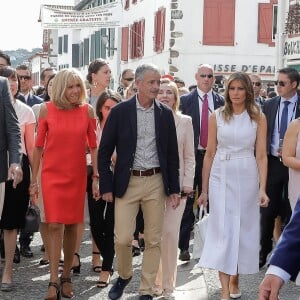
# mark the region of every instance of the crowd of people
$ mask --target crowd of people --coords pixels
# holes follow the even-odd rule
[[[277,92],[270,100],[261,96],[262,80],[259,75],[236,72],[227,77],[224,91],[216,91],[214,87],[215,78],[213,67],[207,63],[198,66],[195,73],[196,85],[186,88],[183,80],[167,74],[162,75],[158,67],[152,64],[141,64],[135,70],[125,69],[120,76],[120,86],[116,92],[110,89],[111,71],[108,61],[96,59],[89,64],[86,79],[75,69],[69,68],[58,71],[49,67],[41,72],[42,87],[33,92],[31,71],[25,64],[12,69],[9,56],[0,51],[0,171],[1,255],[5,260],[0,291],[13,292],[13,263],[20,262],[20,256],[33,257],[30,244],[34,233],[24,231],[25,215],[29,202],[39,207],[41,215],[40,231],[44,252],[40,265],[49,265],[50,277],[45,299],[74,298],[72,275],[80,275],[80,248],[84,227],[84,205],[87,200],[92,246],[92,270],[99,273],[98,288],[106,289],[115,270],[119,276],[108,293],[109,300],[120,299],[133,274],[132,257],[143,254],[139,292],[141,300],[150,300],[159,295],[171,300],[176,287],[177,259],[186,262],[191,259],[190,248],[191,233],[199,212],[196,206],[206,206],[210,214],[204,247],[198,266],[218,270],[221,287],[221,300],[240,299],[239,274],[256,274],[266,263],[270,264],[265,278],[259,288],[259,299],[277,299],[281,285],[297,275],[299,256],[295,255],[300,239],[294,234],[299,228],[298,188],[300,147],[299,138],[300,97],[298,93],[300,75],[294,68],[282,68],[277,75]],[[269,263],[269,255],[273,249],[273,242],[282,234]],[[17,244],[18,233],[20,249]]]

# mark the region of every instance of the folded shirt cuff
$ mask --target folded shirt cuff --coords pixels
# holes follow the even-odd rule
[[[273,265],[270,265],[267,270],[266,273],[266,274],[270,274],[275,275],[279,277],[286,283],[288,282],[291,276],[291,275],[281,268],[277,266]]]

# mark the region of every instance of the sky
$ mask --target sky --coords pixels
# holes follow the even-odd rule
[[[58,0],[1,0],[1,9],[0,26],[1,30],[0,41],[0,50],[16,50],[20,48],[30,51],[34,48],[42,48],[42,42],[43,32],[41,23],[38,22],[41,4],[59,4],[74,3],[74,1]]]

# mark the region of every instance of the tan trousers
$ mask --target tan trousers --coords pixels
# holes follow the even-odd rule
[[[136,218],[140,204],[143,212],[144,222],[144,230],[145,250],[143,255],[141,281],[139,291],[141,295],[152,295],[152,288],[154,284],[159,265],[161,250],[161,240],[163,220],[165,208],[165,193],[161,174],[156,174],[151,176],[145,177],[131,176],[127,190],[122,198],[116,198],[115,203],[115,247],[117,267],[119,275],[122,279],[127,279],[133,275],[132,264],[132,255],[131,244],[136,225]]]
[[[155,282],[155,286],[160,290],[164,290],[165,292],[172,293],[174,290],[176,285],[177,267],[177,257],[178,247],[179,233],[182,216],[185,208],[186,202],[186,198],[180,200],[180,205],[175,209],[172,208],[169,201],[166,201],[166,209],[164,218],[162,238],[161,251],[161,258],[159,268]]]

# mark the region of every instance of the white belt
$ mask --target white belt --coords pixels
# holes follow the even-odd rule
[[[254,156],[254,152],[250,151],[245,151],[236,153],[232,152],[231,153],[221,152],[217,153],[221,161],[228,160],[236,159],[240,159],[245,158],[252,157]]]

